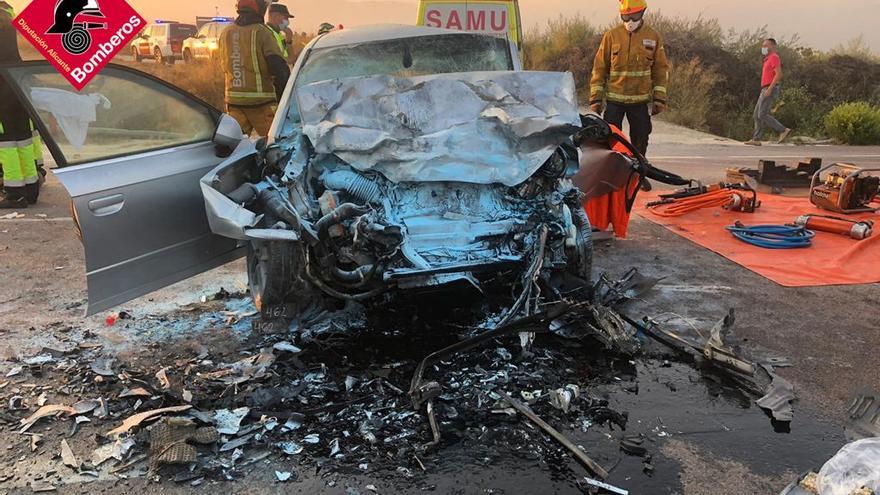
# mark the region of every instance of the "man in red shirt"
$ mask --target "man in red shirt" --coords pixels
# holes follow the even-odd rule
[[[761,84],[762,88],[754,113],[755,131],[751,140],[744,143],[748,145],[760,146],[763,133],[766,125],[779,135],[778,142],[782,143],[791,133],[791,129],[786,127],[769,113],[778,99],[780,92],[780,85],[782,78],[782,66],[780,58],[777,52],[777,43],[775,39],[769,38],[763,42],[762,51],[764,59]]]

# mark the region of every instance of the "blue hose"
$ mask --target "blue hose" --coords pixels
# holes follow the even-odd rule
[[[781,225],[766,225],[746,226],[738,222],[733,226],[726,227],[737,239],[755,246],[768,249],[789,249],[806,248],[811,246],[815,233],[802,227],[797,227]]]

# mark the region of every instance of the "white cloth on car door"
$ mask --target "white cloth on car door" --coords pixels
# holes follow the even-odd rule
[[[51,113],[57,122],[67,140],[75,149],[79,149],[85,144],[88,133],[89,125],[97,120],[97,106],[101,104],[104,109],[110,109],[113,105],[104,95],[96,93],[83,95],[70,91],[53,88],[36,87],[31,89],[31,101],[36,110]]]

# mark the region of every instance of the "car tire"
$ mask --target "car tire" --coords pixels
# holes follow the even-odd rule
[[[165,61],[165,60],[160,48],[155,46],[154,51],[154,59],[156,63],[162,65]]]
[[[580,205],[576,205],[572,212],[573,222],[577,230],[576,239],[576,245],[572,253],[572,258],[570,262],[570,267],[573,274],[588,282],[592,282],[593,248],[592,227],[587,214]]]
[[[288,242],[258,241],[252,241],[248,244],[247,253],[247,266],[249,287],[256,309],[261,312],[272,307],[285,303],[294,289],[295,281],[302,264],[297,247]]]
[[[184,63],[190,64],[193,63],[193,59],[191,51],[187,49],[183,51],[183,59]]]
[[[140,55],[139,51],[136,47],[132,47],[131,52],[132,57],[134,61],[139,63],[142,61],[142,57]]]

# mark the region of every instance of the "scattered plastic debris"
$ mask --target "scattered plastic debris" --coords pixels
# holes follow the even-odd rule
[[[75,470],[79,470],[80,464],[77,459],[69,445],[66,439],[62,439],[60,444],[61,452],[60,454],[62,459],[63,464]]]
[[[588,486],[607,491],[608,492],[619,495],[629,495],[629,491],[625,490],[601,481],[585,477],[584,479]]]
[[[251,408],[244,407],[233,410],[226,409],[218,410],[214,413],[214,421],[217,427],[218,432],[225,435],[233,435],[239,432],[242,420],[249,414]]]
[[[182,406],[175,406],[148,411],[131,416],[123,421],[120,426],[108,432],[105,436],[112,438],[127,433],[132,429],[139,426],[144,422],[153,418],[169,413],[177,413],[186,411],[192,408],[189,404]]]
[[[572,401],[580,397],[580,387],[570,383],[563,388],[559,388],[550,392],[550,402],[552,406],[563,411],[563,412],[568,413],[570,409]]]
[[[22,426],[19,432],[23,433],[30,429],[38,421],[43,418],[51,416],[57,416],[63,414],[70,416],[76,414],[76,410],[72,407],[61,405],[46,405],[37,410],[34,414],[27,418],[20,421]]]
[[[293,473],[289,472],[275,471],[275,475],[278,481],[281,482],[285,482],[291,479],[293,475]]]
[[[303,452],[304,448],[303,446],[295,442],[291,441],[287,441],[285,442],[281,442],[277,444],[278,448],[287,455],[297,455]]]

